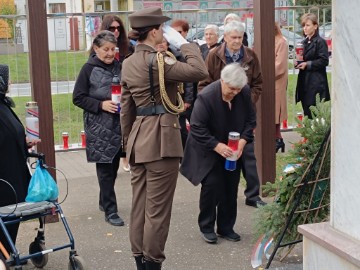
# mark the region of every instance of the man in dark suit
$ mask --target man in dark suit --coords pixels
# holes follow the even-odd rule
[[[198,222],[204,240],[209,243],[217,243],[217,237],[214,228],[216,220],[218,235],[230,241],[240,241],[240,236],[233,229],[236,220],[237,210],[237,198],[241,167],[241,160],[248,151],[253,151],[252,147],[246,146],[253,141],[253,130],[256,125],[256,116],[251,98],[251,92],[247,82],[247,75],[239,63],[226,65],[221,72],[221,79],[212,83],[202,90],[195,103],[191,120],[191,127],[180,171],[188,179],[195,185],[202,184],[200,199],[200,211]],[[241,133],[237,152],[233,152],[231,148],[227,146],[229,132],[236,132]],[[225,159],[235,155],[237,159],[237,168],[233,171],[224,170]]]

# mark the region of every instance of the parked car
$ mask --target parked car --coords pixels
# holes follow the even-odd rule
[[[187,40],[196,42],[200,45],[204,44],[206,43],[204,37],[204,28],[190,28],[189,30],[186,38]]]
[[[320,36],[321,36],[326,39],[327,38],[331,38],[332,24],[331,22],[323,24],[319,28],[319,32]]]
[[[289,48],[289,59],[293,59],[295,56],[295,50],[296,44],[301,42],[301,41],[305,38],[296,33],[284,28],[281,28],[282,35],[287,39]]]

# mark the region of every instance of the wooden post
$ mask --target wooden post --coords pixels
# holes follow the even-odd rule
[[[255,134],[255,149],[257,160],[258,173],[262,183],[263,184],[267,182],[274,182],[276,173],[275,142],[275,56],[275,33],[274,29],[275,17],[275,5],[274,0],[254,0],[254,21],[255,43],[255,51],[258,55],[262,70],[263,80],[263,90],[257,105],[257,126]]]
[[[44,153],[46,158],[46,164],[52,167],[56,167],[55,162],[54,134],[53,127],[53,117],[51,91],[50,65],[49,60],[48,35],[47,25],[46,0],[27,0],[26,2],[27,12],[29,51],[30,74],[31,90],[32,99],[38,103],[39,109],[39,130],[41,142],[38,146],[38,152]],[[57,221],[59,217],[55,216],[53,217],[47,216],[47,221]],[[53,170],[49,170],[49,171],[56,181],[56,174]]]

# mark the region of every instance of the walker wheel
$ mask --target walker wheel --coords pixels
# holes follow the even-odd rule
[[[32,264],[38,268],[43,268],[48,262],[48,254],[42,254],[44,255],[39,255],[41,256],[31,258],[31,260]],[[29,254],[33,254],[37,252],[40,252],[46,250],[46,249],[45,245],[34,241],[34,242],[31,243],[29,247]]]
[[[75,256],[71,256],[70,261],[68,265],[68,270],[85,270],[87,269],[85,261],[83,258],[77,255],[73,255]]]

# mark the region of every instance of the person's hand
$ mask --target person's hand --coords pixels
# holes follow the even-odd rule
[[[227,158],[233,155],[233,150],[225,144],[223,143],[218,143],[216,147],[215,146],[214,151],[218,153],[220,155],[225,158]]]
[[[30,148],[36,145],[41,142],[41,139],[31,139],[31,140],[26,137],[26,139],[27,147]]]
[[[186,110],[191,107],[191,104],[189,103],[184,103],[185,110]]]
[[[188,43],[188,41],[179,33],[174,29],[171,27],[167,25],[164,25],[162,29],[164,38],[172,45],[176,48],[179,49],[180,49],[181,45]]]
[[[117,104],[110,100],[105,100],[104,102],[103,100],[101,107],[102,105],[102,110],[105,111],[112,113],[118,112],[117,111],[118,107]]]
[[[307,66],[307,62],[301,62],[303,63],[299,63],[296,67],[298,69],[305,70]]]
[[[242,139],[240,139],[238,144],[237,159],[237,160],[242,156],[243,150],[247,142],[246,140]]]

